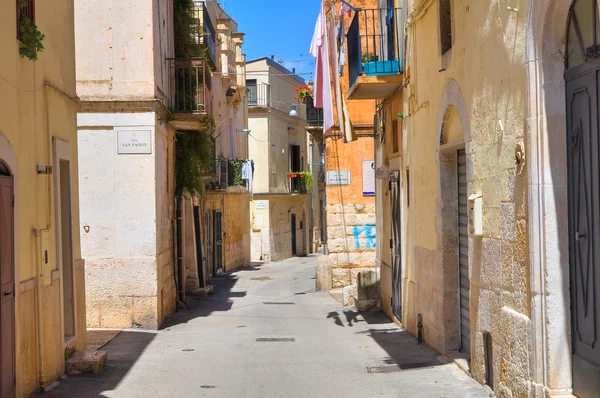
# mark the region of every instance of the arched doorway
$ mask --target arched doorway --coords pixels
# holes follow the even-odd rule
[[[15,311],[14,234],[14,206],[13,199],[14,185],[12,173],[4,163],[0,160],[0,337],[0,396],[5,397],[15,396]]]
[[[566,63],[565,71],[567,119],[566,142],[567,154],[569,227],[568,231],[570,276],[573,376],[573,392],[581,398],[596,397],[600,388],[600,204],[600,126],[598,117],[600,113],[599,91],[600,83],[600,31],[597,0],[573,0],[569,14]]]

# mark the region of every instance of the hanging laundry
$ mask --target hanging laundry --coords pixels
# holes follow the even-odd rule
[[[242,179],[247,180],[250,178],[251,171],[250,168],[251,166],[249,161],[245,161],[242,165]]]
[[[326,133],[334,124],[332,93],[331,87],[332,85],[329,63],[329,52],[330,44],[328,38],[325,10],[322,2],[321,10],[316,22],[315,31],[311,42],[310,53],[316,58],[315,65],[314,107],[323,109],[323,132]]]

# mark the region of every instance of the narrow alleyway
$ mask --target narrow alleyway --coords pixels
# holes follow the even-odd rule
[[[423,345],[418,346],[414,337],[400,330],[380,312],[361,314],[350,308],[344,308],[327,293],[315,292],[314,274],[316,257],[312,256],[259,266],[216,279],[216,292],[208,297],[188,298],[188,309],[175,314],[158,333],[124,331],[102,349],[109,351],[109,363],[101,376],[85,375],[73,376],[42,397],[145,397],[284,397],[488,397],[489,393],[455,366]],[[371,373],[369,368],[376,368],[380,373]]]

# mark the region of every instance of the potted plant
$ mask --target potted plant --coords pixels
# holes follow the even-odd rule
[[[305,85],[298,87],[295,91],[295,99],[302,101],[302,103],[305,103],[306,97],[310,96],[311,97],[313,96],[313,92],[311,88],[306,85]]]
[[[298,173],[301,178],[301,183],[302,189],[304,193],[308,193],[311,192],[312,188],[313,181],[313,177],[311,173],[307,171],[303,171],[303,172]]]

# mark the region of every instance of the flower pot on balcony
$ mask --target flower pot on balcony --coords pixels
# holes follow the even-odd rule
[[[292,178],[299,177],[299,173],[289,173],[287,174],[288,178]]]

